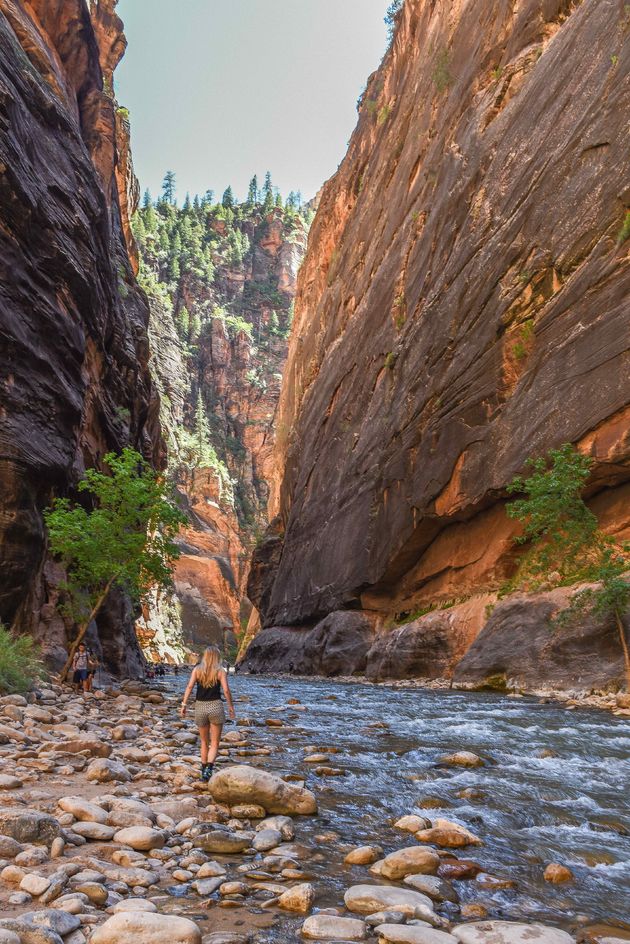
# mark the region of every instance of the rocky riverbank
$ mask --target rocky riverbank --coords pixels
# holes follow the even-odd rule
[[[319,743],[307,743],[299,721],[309,709],[294,697],[262,714],[244,697],[237,698],[238,727],[226,729],[214,775],[207,788],[199,782],[194,726],[177,716],[177,696],[136,682],[81,698],[53,686],[27,698],[10,695],[0,699],[0,745],[2,805],[0,819],[0,944],[124,944],[133,936],[138,944],[239,944],[250,941],[376,941],[394,944],[518,944],[535,936],[540,944],[626,940],[630,935],[624,928],[595,925],[584,915],[567,930],[538,923],[498,920],[483,895],[514,884],[509,876],[493,874],[484,863],[483,816],[470,828],[442,816],[429,819],[415,811],[383,826],[372,842],[345,843],[332,831],[315,832],[319,806],[346,774],[343,752],[324,733]],[[442,755],[439,764],[454,771],[474,770],[486,761],[464,749]],[[299,769],[278,770],[274,758],[288,742],[302,754]],[[553,884],[571,881],[571,872],[561,861],[548,863],[544,880]],[[344,875],[339,895],[325,880],[332,873]],[[368,728],[385,727],[378,719],[365,718]]]

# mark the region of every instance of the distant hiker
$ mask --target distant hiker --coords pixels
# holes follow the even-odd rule
[[[92,649],[87,648],[88,662],[88,673],[85,690],[91,692],[93,689],[94,678],[99,665],[99,663]]]
[[[221,664],[221,654],[219,648],[212,646],[204,651],[201,661],[192,671],[181,705],[181,716],[185,718],[187,702],[196,683],[195,719],[201,739],[201,780],[206,783],[212,775],[213,765],[217,755],[223,726],[225,722],[225,716],[221,693],[225,695],[231,721],[236,719],[227,674]]]
[[[77,693],[88,691],[88,652],[84,643],[80,643],[74,656],[72,664],[73,674],[73,683],[76,688]]]

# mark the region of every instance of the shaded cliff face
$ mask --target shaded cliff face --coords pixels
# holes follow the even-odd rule
[[[592,488],[604,526],[619,534],[629,523],[622,488],[630,476],[628,425],[628,244],[618,238],[629,205],[627,132],[630,19],[622,3],[593,0],[486,4],[481,0],[453,4],[406,0],[391,49],[361,99],[359,123],[339,172],[324,188],[299,281],[294,325],[279,410],[277,464],[283,476],[270,506],[278,521],[255,556],[249,590],[266,626],[311,624],[332,611],[359,607],[382,621],[435,604],[495,590],[514,567],[513,527],[504,512],[505,487],[530,456],[571,441],[596,459]],[[468,646],[485,622],[480,614],[466,638]]]
[[[59,573],[46,559],[42,511],[54,494],[67,493],[86,467],[97,465],[105,452],[131,443],[153,462],[159,461],[158,401],[148,372],[147,303],[135,281],[130,255],[128,211],[134,200],[126,123],[118,113],[111,89],[112,72],[126,46],[112,0],[88,5],[81,0],[19,2],[0,0],[0,318],[1,322],[0,391],[0,621],[39,638],[52,662],[62,659],[67,627],[53,612]],[[140,658],[125,600],[113,599],[98,621],[104,660],[113,669],[134,670]]]
[[[138,625],[145,650],[157,658],[176,657],[182,642],[195,650],[212,643],[232,650],[251,610],[245,594],[252,548],[266,526],[269,491],[275,468],[272,457],[275,434],[275,414],[286,355],[298,269],[305,250],[307,222],[302,212],[250,203],[226,207],[207,196],[179,208],[163,200],[145,204],[134,221],[142,258],[142,278],[151,303],[152,370],[161,395],[170,451],[169,467],[190,517],[190,526],[180,534],[181,557],[175,568],[176,606],[152,606]]]

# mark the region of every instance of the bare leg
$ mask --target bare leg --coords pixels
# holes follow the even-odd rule
[[[207,755],[207,762],[212,764],[215,760],[218,752],[221,736],[223,725],[213,723],[211,726],[211,744],[209,752]]]
[[[202,764],[206,764],[208,762],[209,740],[209,727],[207,724],[203,727],[199,727],[199,731],[201,742],[201,760]]]

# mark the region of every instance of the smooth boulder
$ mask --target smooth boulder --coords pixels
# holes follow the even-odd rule
[[[434,850],[421,847],[410,847],[393,852],[384,858],[380,866],[380,874],[389,879],[394,880],[401,879],[413,874],[422,874],[435,875],[440,864],[440,858]]]
[[[345,904],[349,911],[360,914],[370,915],[383,910],[397,910],[407,917],[414,917],[419,914],[423,914],[428,918],[434,918],[434,914],[431,901],[428,897],[416,891],[376,885],[356,885],[347,890],[344,896]]]
[[[137,851],[150,851],[154,849],[162,849],[165,843],[165,838],[163,832],[159,830],[144,826],[133,826],[116,831],[113,837],[114,841],[128,846]]]
[[[263,807],[267,813],[290,815],[314,815],[317,811],[317,804],[314,796],[310,791],[287,782],[269,772],[244,765],[222,769],[212,777],[209,783],[209,790],[215,801],[231,806],[244,803],[254,803]]]
[[[395,924],[383,924],[376,927],[376,932],[379,936],[379,944],[457,944],[456,939],[449,933],[427,927]]]
[[[119,912],[110,918],[93,933],[89,944],[127,944],[131,940],[136,944],[201,944],[202,936],[199,927],[189,919],[161,914],[137,911],[139,912]]]
[[[363,941],[366,937],[366,925],[362,920],[358,919],[325,914],[318,914],[308,917],[302,926],[302,935],[308,939],[324,941],[341,940],[350,942]]]
[[[497,920],[491,920],[459,925],[452,929],[453,936],[462,944],[574,944],[573,938],[566,931],[536,923],[527,924],[523,923]]]

